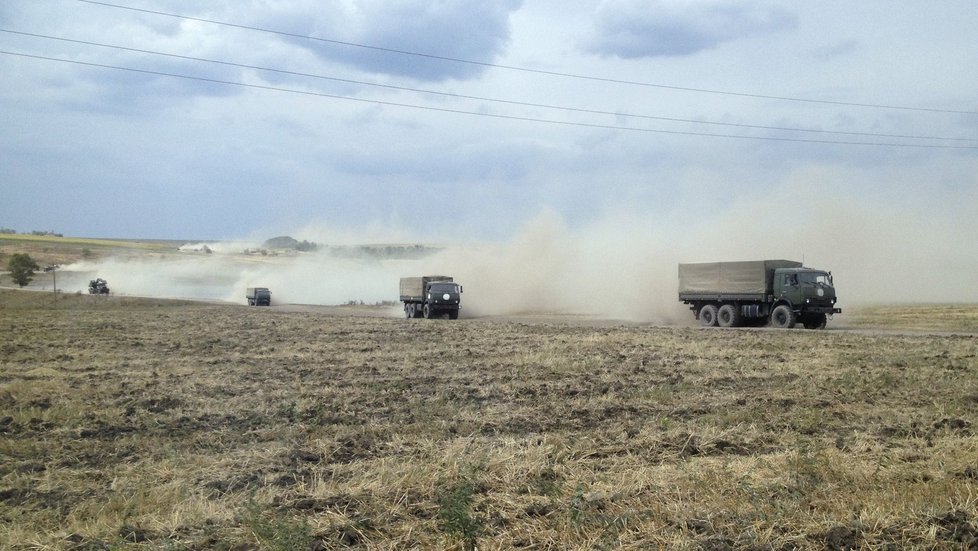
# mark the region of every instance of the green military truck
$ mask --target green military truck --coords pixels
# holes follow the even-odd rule
[[[792,328],[799,322],[807,329],[824,328],[829,316],[842,312],[835,306],[837,299],[831,272],[804,267],[800,262],[785,260],[762,260],[754,261],[695,263],[679,264],[679,300],[687,305],[703,326],[734,327],[749,323],[768,320],[773,327]]]
[[[400,299],[403,303],[406,318],[422,317],[429,319],[447,314],[450,319],[457,319],[461,308],[460,303],[461,286],[454,282],[452,277],[448,276],[429,275],[418,277],[405,277],[400,279]]]
[[[262,287],[250,287],[246,289],[246,299],[249,306],[271,306],[271,292],[268,288]]]

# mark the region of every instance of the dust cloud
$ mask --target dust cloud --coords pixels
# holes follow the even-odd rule
[[[244,254],[248,242],[206,244],[210,252],[202,252],[202,244],[189,244],[182,251],[150,257],[121,257],[63,267],[59,277],[64,289],[85,291],[89,278],[105,277],[115,294],[219,300],[244,304],[245,287],[266,286],[273,291],[273,304],[397,303],[399,277],[428,274],[452,275],[464,288],[462,317],[539,313],[570,314],[659,323],[690,323],[693,317],[676,299],[677,263],[686,262],[780,258],[803,261],[807,266],[833,271],[843,313],[848,306],[871,303],[928,302],[978,302],[978,247],[973,244],[978,232],[978,197],[967,191],[962,204],[944,205],[943,216],[934,216],[929,207],[912,201],[876,202],[871,207],[829,199],[843,192],[813,193],[810,184],[800,181],[772,194],[764,202],[738,201],[705,220],[656,217],[626,209],[600,214],[594,222],[572,227],[556,212],[544,210],[505,243],[442,244],[435,253],[419,258],[338,255],[325,251],[279,255]],[[301,239],[324,243],[319,228],[298,234]],[[410,243],[402,231],[396,233],[399,242]],[[391,306],[390,315],[399,315],[399,305]],[[371,231],[372,242],[379,242],[377,232]],[[798,196],[811,198],[798,205]]]

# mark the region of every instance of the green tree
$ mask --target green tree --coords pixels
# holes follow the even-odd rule
[[[8,263],[8,269],[14,282],[23,287],[30,283],[33,279],[34,271],[40,269],[37,263],[26,253],[18,253],[12,255]]]

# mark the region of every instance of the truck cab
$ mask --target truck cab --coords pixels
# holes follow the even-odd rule
[[[424,307],[427,307],[430,313],[427,317],[440,312],[445,312],[449,314],[450,319],[457,319],[460,303],[461,286],[453,282],[443,281],[435,281],[427,284]]]
[[[817,328],[824,327],[827,315],[840,313],[841,309],[835,307],[837,299],[831,272],[804,268],[779,268],[774,271],[772,291],[772,299],[776,313],[778,306],[786,306],[798,320],[807,328]],[[784,324],[792,324],[791,319],[783,319]],[[774,320],[777,326],[780,320]]]

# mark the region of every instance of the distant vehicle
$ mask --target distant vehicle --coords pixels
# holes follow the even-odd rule
[[[110,289],[107,285],[107,281],[101,278],[94,279],[96,280],[91,280],[89,284],[88,291],[91,294],[104,294],[106,295],[110,293]]]
[[[452,277],[446,276],[429,275],[420,277],[406,277],[400,279],[400,299],[404,304],[404,310],[406,318],[412,318],[423,317],[427,319],[446,314],[453,320],[458,318],[460,307],[460,295],[462,291],[462,287],[454,282]]]
[[[828,316],[842,312],[835,306],[837,299],[831,272],[803,267],[802,263],[788,260],[763,260],[757,261],[679,264],[679,301],[689,305],[696,319],[704,326],[736,327],[747,322],[768,320],[773,327],[792,328],[799,321],[808,329],[824,329]]]
[[[268,288],[262,287],[250,287],[246,289],[246,298],[249,306],[270,306],[271,302],[271,292]]]

